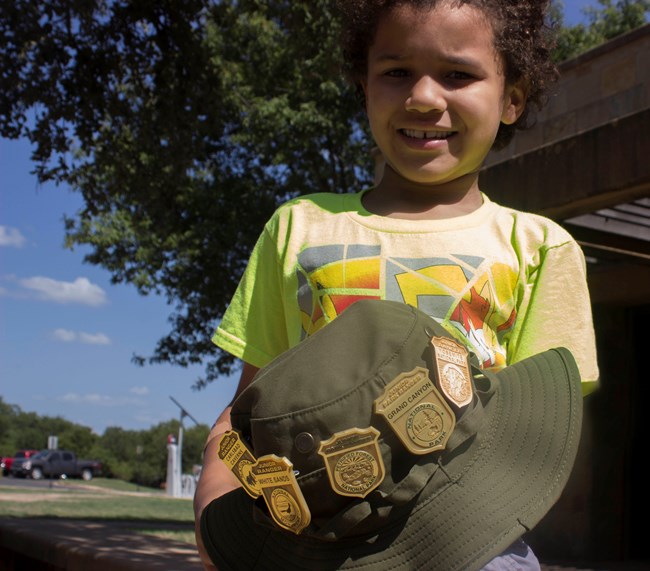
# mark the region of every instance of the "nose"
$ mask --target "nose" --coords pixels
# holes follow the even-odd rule
[[[438,83],[435,79],[428,76],[422,76],[413,83],[410,93],[405,103],[407,110],[424,113],[429,112],[441,112],[445,110],[447,106],[444,87]]]

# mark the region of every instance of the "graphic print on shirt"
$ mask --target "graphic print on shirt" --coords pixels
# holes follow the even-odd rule
[[[500,263],[491,263],[480,257],[464,255],[410,259],[382,255],[381,246],[349,245],[329,245],[308,248],[299,253],[297,270],[298,286],[298,301],[301,312],[303,338],[312,334],[337,316],[351,304],[361,299],[384,299],[406,303],[430,315],[476,354],[484,368],[502,368],[506,363],[505,342],[516,321],[515,293],[518,276],[512,268]]]

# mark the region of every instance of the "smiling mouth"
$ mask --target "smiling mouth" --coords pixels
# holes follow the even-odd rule
[[[452,131],[426,131],[410,129],[401,129],[398,131],[407,137],[416,139],[439,140],[443,140],[447,139],[455,133]]]

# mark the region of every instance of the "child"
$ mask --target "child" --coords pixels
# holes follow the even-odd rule
[[[478,357],[483,368],[498,369],[555,346],[569,347],[579,366],[583,381],[591,386],[597,379],[594,338],[583,256],[575,241],[559,226],[545,218],[499,206],[479,191],[478,172],[490,148],[502,148],[525,123],[528,104],[541,105],[545,88],[555,77],[544,32],[544,0],[441,0],[419,1],[361,0],[340,2],[346,28],[343,38],[348,75],[363,95],[372,134],[385,162],[382,178],[373,188],[348,195],[324,194],[298,198],[279,208],[261,234],[245,274],[213,341],[245,362],[237,395],[250,383],[256,371],[339,315],[347,307],[359,299],[387,299],[411,304],[431,316]],[[205,452],[205,464],[195,499],[196,518],[211,500],[239,486],[227,467],[216,459],[217,437],[231,426],[227,407],[213,427]],[[540,569],[535,556],[523,542],[518,542],[484,569]],[[206,569],[212,568],[197,536]]]

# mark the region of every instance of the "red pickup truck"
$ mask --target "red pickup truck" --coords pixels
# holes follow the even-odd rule
[[[0,461],[0,466],[2,470],[2,474],[5,476],[9,475],[11,470],[12,465],[15,459],[19,459],[23,461],[38,453],[40,451],[30,449],[26,449],[17,451],[12,457],[2,457]]]

